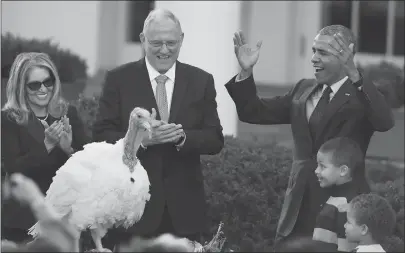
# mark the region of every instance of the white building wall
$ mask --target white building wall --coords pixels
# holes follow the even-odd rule
[[[310,61],[311,57],[311,47],[313,39],[320,28],[320,11],[321,3],[318,1],[302,2],[298,1],[251,1],[251,19],[247,31],[243,31],[247,34],[249,44],[255,45],[257,41],[263,40],[259,60],[254,69],[255,80],[260,83],[272,85],[290,85],[297,82],[301,78],[313,77],[313,72]]]
[[[288,27],[288,21],[291,17],[289,15],[288,8],[289,2],[285,1],[253,1],[251,4],[251,16],[250,27],[248,31],[243,31],[247,35],[249,44],[255,46],[258,40],[262,40],[263,41],[258,62],[254,68],[254,73],[255,81],[262,83],[282,84],[287,81],[287,68],[288,58],[286,54],[288,47],[288,41],[290,34]]]
[[[54,42],[59,44],[61,48],[70,50],[84,59],[85,59],[88,65],[88,73],[93,74],[96,68],[98,40],[99,11],[98,7],[100,1],[82,1],[78,2],[72,1],[2,1],[1,19],[2,33],[10,32],[21,37],[29,39],[33,38],[40,39],[46,39],[51,38]]]

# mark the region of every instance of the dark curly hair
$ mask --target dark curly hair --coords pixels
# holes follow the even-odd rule
[[[389,202],[384,198],[378,195],[373,193],[363,194],[357,196],[351,200],[350,205],[356,220],[357,225],[366,225],[372,236],[374,240],[380,243],[388,236],[392,234],[396,223],[396,216],[394,211]]]

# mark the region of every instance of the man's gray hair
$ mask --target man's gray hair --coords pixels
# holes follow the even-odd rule
[[[354,45],[353,50],[354,52],[353,53],[355,54],[357,50],[357,41],[355,36],[352,31],[348,28],[342,25],[329,25],[331,26],[327,26],[321,29],[318,34],[320,35],[324,35],[333,36],[334,34],[341,33],[346,40],[347,40],[349,44],[353,43]]]
[[[144,22],[143,31],[143,33],[144,35],[147,30],[147,29],[151,22],[152,22],[156,19],[168,19],[173,21],[177,25],[180,30],[181,31],[182,31],[180,22],[179,21],[177,17],[170,11],[166,9],[155,9],[150,12]]]

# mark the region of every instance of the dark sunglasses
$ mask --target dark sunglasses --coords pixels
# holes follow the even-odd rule
[[[35,91],[39,90],[43,84],[46,88],[48,88],[54,86],[55,83],[53,78],[48,78],[41,82],[40,81],[36,81],[30,82],[26,84],[29,89]]]

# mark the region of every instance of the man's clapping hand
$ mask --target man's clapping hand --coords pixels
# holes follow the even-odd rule
[[[149,146],[158,144],[171,143],[177,143],[183,134],[183,130],[181,124],[168,123],[163,121],[160,121],[156,120],[156,111],[153,107],[151,116],[152,128],[151,135],[149,139],[145,139],[142,144],[146,147]]]

